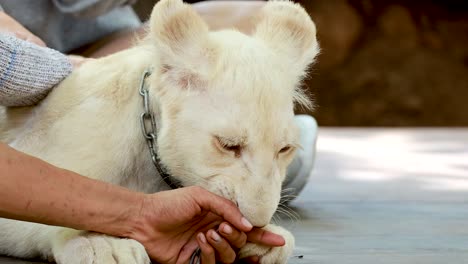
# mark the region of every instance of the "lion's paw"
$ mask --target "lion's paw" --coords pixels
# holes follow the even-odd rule
[[[246,257],[253,256],[260,256],[260,264],[283,264],[287,263],[288,259],[292,254],[294,248],[295,240],[292,234],[287,230],[281,227],[273,225],[267,225],[264,229],[279,235],[283,236],[286,242],[284,246],[280,247],[273,247],[273,248],[255,244],[251,243],[246,244],[239,252],[239,256],[241,259]]]
[[[85,233],[83,232],[75,236],[69,235],[64,238],[63,236],[56,241],[53,254],[57,263],[62,264],[149,264],[150,260],[143,246],[137,241],[129,239],[124,239],[93,233]]]

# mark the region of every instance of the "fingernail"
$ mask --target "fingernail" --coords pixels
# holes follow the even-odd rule
[[[206,238],[203,233],[199,233],[198,236],[199,240],[203,242],[203,243],[207,243]]]
[[[231,235],[233,231],[232,229],[229,225],[225,224],[223,227],[222,231],[226,234],[230,235],[230,233]]]
[[[254,227],[253,226],[244,216],[241,220],[242,223],[245,227],[250,229]]]
[[[212,231],[211,234],[211,238],[217,242],[220,242],[221,241],[221,237],[214,231]]]

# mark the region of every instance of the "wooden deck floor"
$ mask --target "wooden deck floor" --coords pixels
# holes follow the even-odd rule
[[[353,264],[379,263],[412,264],[461,264],[468,263],[468,129],[360,129],[322,128],[319,135],[316,165],[310,180],[303,193],[292,203],[293,217],[282,217],[281,223],[293,231],[297,240],[296,255],[303,255],[302,259],[292,257],[290,263]],[[0,258],[0,264],[24,264],[28,262]]]

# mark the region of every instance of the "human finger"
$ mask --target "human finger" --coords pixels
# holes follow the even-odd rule
[[[206,236],[202,233],[197,234],[197,239],[201,252],[200,258],[202,264],[214,264],[216,263],[215,256],[215,252],[213,248],[208,243]]]
[[[32,33],[12,17],[2,11],[0,11],[0,31],[3,32],[15,35],[17,38],[37,44],[37,45],[45,47],[46,45],[41,39]]]
[[[229,243],[224,239],[215,231],[211,229],[207,233],[207,240],[209,244],[213,247],[217,256],[217,258],[216,259],[223,263],[225,263],[229,264],[234,262],[236,258],[236,254]]]
[[[259,228],[255,227],[249,232],[247,232],[247,241],[257,244],[266,245],[264,246],[275,247],[283,246],[285,245],[285,241],[283,237],[266,230]]]
[[[238,207],[231,201],[208,191],[200,187],[190,187],[195,194],[193,197],[199,206],[206,210],[208,210],[220,216],[225,220],[230,223],[235,227],[240,230],[246,232],[251,230],[253,226],[241,213]]]
[[[29,32],[25,31],[16,31],[12,34],[14,34],[14,36],[22,40],[30,42],[42,47],[46,47],[46,45],[41,39]]]
[[[46,47],[46,46],[45,42],[38,37],[32,34],[28,34],[27,38],[26,36],[26,41],[32,42],[33,43],[37,45],[42,47]]]
[[[225,238],[229,243],[231,245],[238,249],[243,247],[246,243],[247,239],[247,235],[245,233],[238,230],[232,227],[228,224],[228,223],[224,222],[219,226],[219,232],[223,238]]]
[[[68,55],[69,60],[73,67],[73,68],[77,68],[81,66],[84,63],[90,61],[95,59],[90,58],[82,57],[84,56],[74,55]]]
[[[192,240],[192,237],[189,242],[182,247],[177,258],[176,264],[184,264],[193,263],[189,261],[196,256],[192,256],[196,253],[195,252],[200,250],[199,241],[198,243],[197,235],[195,235]],[[197,264],[196,260],[194,263]]]

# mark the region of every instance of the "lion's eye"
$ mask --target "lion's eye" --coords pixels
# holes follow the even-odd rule
[[[223,148],[228,151],[234,152],[236,153],[241,151],[241,146],[239,145],[223,145]]]
[[[279,152],[280,153],[285,153],[291,150],[293,148],[290,146],[286,146],[282,148]]]
[[[225,151],[234,153],[236,157],[239,157],[242,150],[242,146],[239,144],[235,144],[235,143],[223,138],[217,137],[216,138],[216,139],[220,147]]]

